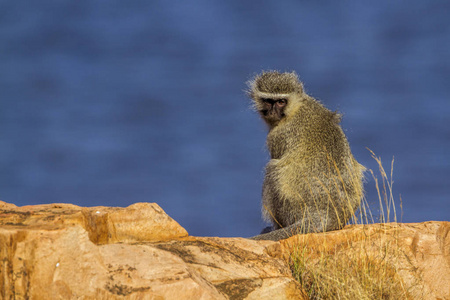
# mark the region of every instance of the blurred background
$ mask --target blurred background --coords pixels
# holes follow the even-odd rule
[[[252,236],[265,226],[260,215],[261,186],[268,154],[265,148],[266,127],[255,112],[249,110],[250,102],[245,95],[246,81],[263,69],[298,72],[307,92],[333,110],[338,110],[345,115],[342,124],[356,159],[379,175],[378,168],[366,147],[373,150],[388,170],[394,156],[394,194],[398,208],[401,193],[403,212],[397,215],[404,223],[432,220],[450,220],[449,186],[450,180],[450,2],[446,1],[250,1],[86,1],[41,0],[37,1],[0,1],[0,199],[20,206],[56,202],[72,203],[83,206],[127,206],[136,202],[156,202],[193,235],[222,236]],[[366,199],[377,208],[378,198],[372,177],[368,174]]]

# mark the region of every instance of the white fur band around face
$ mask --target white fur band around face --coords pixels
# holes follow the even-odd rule
[[[272,93],[256,92],[254,95],[257,97],[261,98],[276,99],[280,99],[287,98],[292,94],[284,94]]]

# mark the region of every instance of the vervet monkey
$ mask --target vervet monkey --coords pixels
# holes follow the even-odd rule
[[[265,229],[261,234],[251,239],[281,240],[295,234],[327,231],[341,229],[355,213],[363,196],[363,174],[365,167],[359,164],[352,155],[346,136],[340,126],[341,115],[326,108],[318,101],[306,94],[296,72],[284,73],[273,71],[266,71],[258,75],[248,83],[249,87],[248,93],[253,102],[254,106],[268,126],[267,145],[271,158],[266,166],[262,197],[263,211],[264,218],[272,223],[272,231]]]

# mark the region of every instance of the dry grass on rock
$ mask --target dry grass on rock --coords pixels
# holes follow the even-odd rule
[[[343,229],[344,234],[340,234],[338,240],[333,232],[325,233],[300,235],[287,240],[291,249],[290,262],[293,273],[311,299],[413,299],[399,274],[395,261],[403,256],[397,244],[396,229],[396,223],[391,223],[392,226],[380,224],[379,228],[366,225],[376,223],[367,202],[364,198],[356,215],[351,219],[352,227],[361,227],[359,231]],[[372,170],[368,170],[373,178],[378,192],[380,209],[380,217],[378,221],[382,223],[397,222],[397,214],[392,190],[393,159],[391,165],[390,176],[386,173],[381,160],[369,149],[378,165],[381,176],[381,183]]]

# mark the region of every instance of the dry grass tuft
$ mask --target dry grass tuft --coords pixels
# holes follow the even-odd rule
[[[311,299],[412,299],[405,288],[394,263],[396,258],[401,255],[395,238],[383,239],[383,231],[374,239],[372,234],[368,234],[364,231],[365,225],[375,223],[368,202],[364,198],[356,215],[352,218],[351,223],[357,225],[362,225],[363,229],[356,238],[354,231],[343,231],[348,233],[347,239],[338,241],[332,240],[325,234],[320,238],[316,235],[302,235],[294,245],[290,258],[292,271]],[[392,189],[393,185],[393,167],[394,159],[392,159],[390,173],[386,173],[380,158],[368,149],[377,163],[381,177],[381,181],[376,177],[373,171],[369,170],[374,180],[378,194],[380,209],[380,214],[378,221],[382,223],[397,222],[397,213]],[[389,232],[390,237],[396,233]]]

